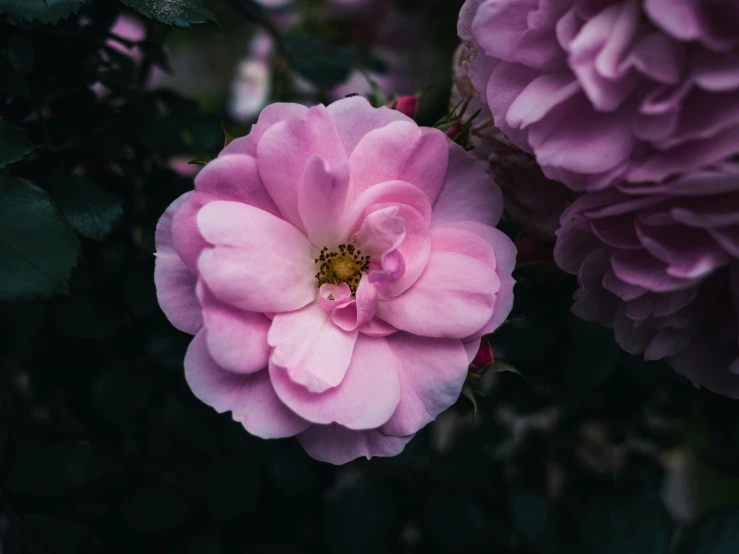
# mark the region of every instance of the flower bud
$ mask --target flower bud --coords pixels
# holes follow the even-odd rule
[[[476,373],[481,373],[491,365],[494,363],[494,352],[490,343],[483,337],[481,340],[480,346],[477,353],[470,366],[472,371]]]
[[[416,96],[408,95],[406,96],[402,96],[387,103],[387,106],[400,112],[407,116],[412,118],[416,115],[418,107],[418,99]]]

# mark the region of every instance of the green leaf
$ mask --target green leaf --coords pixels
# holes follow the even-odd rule
[[[20,160],[35,149],[35,147],[24,134],[23,129],[6,120],[0,118],[0,168],[4,167],[9,164]]]
[[[472,403],[473,407],[473,421],[476,417],[478,412],[477,393],[469,384],[465,384],[462,389],[462,394]]]
[[[33,44],[27,39],[17,35],[13,35],[8,42],[8,47],[7,56],[10,63],[17,72],[23,74],[27,74],[33,68],[34,49]]]
[[[259,495],[261,482],[258,462],[250,457],[225,457],[214,461],[210,473],[210,481],[208,481],[208,503],[209,511],[214,520],[220,522],[227,522],[239,520],[246,514],[255,512],[259,506]]]
[[[21,445],[15,466],[7,481],[6,486],[14,491],[35,496],[59,495],[88,483],[99,474],[99,466],[96,454],[89,444],[81,442],[65,442],[60,444],[30,443]]]
[[[14,19],[24,19],[30,21],[37,21],[43,23],[53,23],[57,21],[61,18],[65,18],[77,12],[80,7],[87,0],[0,0],[0,12],[4,13]]]
[[[233,5],[234,8],[251,21],[258,24],[263,24],[267,19],[267,15],[265,7],[253,0],[234,0]]]
[[[140,13],[167,25],[184,28],[188,28],[192,25],[216,20],[214,14],[209,7],[211,0],[123,0],[123,3],[136,10]]]
[[[552,511],[545,497],[529,491],[515,492],[511,497],[511,507],[514,523],[524,539],[532,548],[536,552],[540,554],[549,554],[555,552],[558,542],[557,529],[552,516]]]
[[[349,552],[360,554],[371,554],[389,551],[396,514],[396,508],[393,497],[383,486],[376,483],[360,482],[359,484],[347,490],[334,502],[329,505],[326,515],[330,552],[340,553]]]
[[[56,554],[91,554],[105,551],[102,544],[91,532],[72,520],[34,514],[21,516],[31,532],[24,537],[24,545],[28,554],[48,554],[52,552]]]
[[[664,506],[657,498],[646,496],[633,496],[609,495],[607,496],[593,496],[581,506],[581,511],[578,518],[582,531],[582,543],[587,554],[667,554],[671,539],[672,525]],[[692,550],[689,554],[699,554]],[[719,554],[711,550],[712,554]]]
[[[27,299],[34,297],[48,297],[67,290],[66,282],[78,256],[80,246],[78,237],[58,211],[45,191],[28,181],[17,178],[0,176],[0,284],[0,301]]]
[[[485,373],[492,373],[509,372],[514,373],[527,380],[529,379],[516,368],[510,364],[502,360],[497,360],[488,368],[486,368]]]
[[[56,202],[62,213],[72,227],[82,236],[95,240],[102,240],[111,230],[113,226],[122,214],[122,209],[120,200],[102,188],[81,176],[69,177],[65,176],[53,179],[48,186],[49,192]]]
[[[370,58],[355,48],[349,47],[337,47],[314,35],[298,31],[287,33],[283,38],[283,42],[287,50],[290,64],[293,69],[317,86],[323,88],[331,88],[346,80],[353,69],[365,68],[374,69],[377,65],[376,60]]]
[[[680,539],[673,554],[735,554],[739,549],[739,508],[732,508],[709,513],[691,524],[682,531]]]
[[[159,486],[151,486],[137,491],[126,500],[121,507],[123,519],[131,530],[142,535],[164,535],[179,527],[191,514],[191,506],[186,499],[172,489]]]

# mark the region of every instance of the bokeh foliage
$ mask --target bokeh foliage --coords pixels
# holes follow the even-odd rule
[[[189,337],[173,329],[158,308],[153,282],[153,233],[158,216],[193,183],[173,170],[171,160],[211,159],[224,143],[219,121],[239,130],[220,110],[205,112],[198,103],[174,92],[145,86],[152,68],[170,69],[163,46],[169,25],[218,33],[218,6],[204,0],[0,0],[0,483],[0,541],[3,553],[345,553],[667,554],[735,554],[739,547],[739,413],[735,402],[697,390],[662,364],[646,363],[619,351],[609,331],[568,314],[575,282],[545,261],[517,269],[516,304],[509,322],[492,338],[497,358],[526,375],[493,371],[475,382],[477,415],[465,397],[437,422],[422,431],[396,459],[361,460],[338,468],[310,460],[293,440],[261,441],[195,399],[184,382],[182,363]],[[232,0],[229,13],[271,32],[289,65],[321,89],[341,81],[354,66],[372,67],[375,61],[348,37],[309,25],[280,35],[260,6],[249,0]],[[147,18],[148,38],[136,46],[144,53],[140,63],[111,45],[110,26],[124,10],[136,10]],[[462,2],[434,0],[426,3],[438,40],[451,54],[455,45],[455,15]],[[436,90],[424,100],[428,120],[445,109],[447,92]],[[522,231],[509,221],[504,230],[516,238]],[[425,5],[407,0],[402,10]]]

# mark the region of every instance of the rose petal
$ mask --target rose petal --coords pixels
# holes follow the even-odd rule
[[[178,211],[189,199],[192,193],[186,193],[174,201],[167,209],[157,224],[155,237],[156,247],[156,256],[154,277],[159,305],[169,320],[177,329],[190,334],[196,334],[203,322],[200,305],[195,292],[197,277],[182,261],[173,246],[172,233],[172,223],[174,216]]]
[[[390,418],[400,399],[399,366],[385,338],[372,338],[365,336],[360,336],[356,343],[350,366],[342,383],[338,386],[319,394],[312,393],[303,387],[292,382],[285,371],[274,364],[270,364],[270,374],[275,390],[282,401],[299,415],[313,423],[322,424],[337,423],[351,429],[374,429],[382,425]]]
[[[207,346],[212,357],[219,366],[228,371],[247,374],[267,368],[270,350],[267,341],[267,335],[271,322],[264,314],[253,312],[246,312],[218,302],[201,281],[199,288],[199,296],[203,311],[204,325],[207,332]]]
[[[393,300],[381,301],[378,306],[377,316],[397,328],[420,336],[458,338],[463,338],[479,330],[492,317],[495,300],[495,296],[491,289],[491,281],[497,281],[497,277],[488,265],[470,257],[458,254],[445,252],[432,252],[424,272],[410,289]]]
[[[289,119],[276,124],[268,129],[257,146],[257,156],[261,178],[283,217],[301,231],[305,230],[298,208],[298,190],[309,160],[314,156],[320,156],[331,168],[347,159],[345,151],[329,113],[323,105],[312,107],[303,117]]]
[[[311,242],[319,248],[328,245],[334,246],[343,238],[340,234],[339,222],[344,212],[350,178],[349,173],[349,168],[346,162],[342,162],[333,167],[328,167],[324,160],[317,156],[313,156],[307,162],[300,186],[298,195],[299,213]]]
[[[357,431],[348,429],[339,425],[334,424],[325,426],[319,425],[313,425],[297,437],[306,452],[315,459],[337,465],[342,465],[362,456],[368,459],[374,457],[391,457],[400,454],[406,445],[413,437],[398,437],[385,435],[376,429]]]
[[[439,194],[447,169],[449,156],[446,136],[440,130],[418,127],[415,123],[405,122],[395,122],[370,132],[363,137],[349,157],[349,163],[353,180],[353,186],[350,192],[351,198],[355,198],[367,189],[377,184],[389,181],[398,180],[410,183],[421,189],[432,204]]]
[[[254,207],[233,202],[217,201],[209,204],[200,210],[197,217],[198,225],[205,238],[217,246],[206,250],[201,254],[198,265],[201,276],[218,299],[246,311],[269,312],[280,312],[298,309],[311,302],[316,296],[315,266],[311,254],[311,243],[288,223]]]
[[[241,375],[228,372],[219,367],[209,354],[206,342],[206,330],[197,334],[189,346],[185,359],[185,376],[194,395],[220,413],[231,411],[234,419],[243,424],[247,431],[262,438],[280,438],[293,436],[307,429],[310,423],[298,417],[279,400],[271,385],[268,372],[264,371],[249,375]]]
[[[351,360],[358,332],[342,330],[332,322],[331,313],[325,310],[317,303],[313,303],[298,311],[275,315],[268,336],[269,345],[274,348],[269,363],[285,370],[292,382],[301,385],[311,392],[320,393],[339,385],[344,378]]]
[[[382,432],[397,436],[403,436],[415,433],[429,423],[457,401],[466,378],[469,365],[465,349],[461,341],[456,339],[434,339],[419,337],[400,332],[386,339],[401,367],[400,376],[401,396],[400,401],[390,420],[381,427]]]

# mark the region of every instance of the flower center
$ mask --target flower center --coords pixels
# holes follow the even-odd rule
[[[326,283],[337,285],[342,282],[347,283],[354,294],[361,278],[361,274],[369,268],[370,256],[364,255],[352,244],[340,244],[337,250],[329,250],[327,246],[321,250],[319,257],[314,259],[318,267],[318,272],[315,276],[319,287]]]

